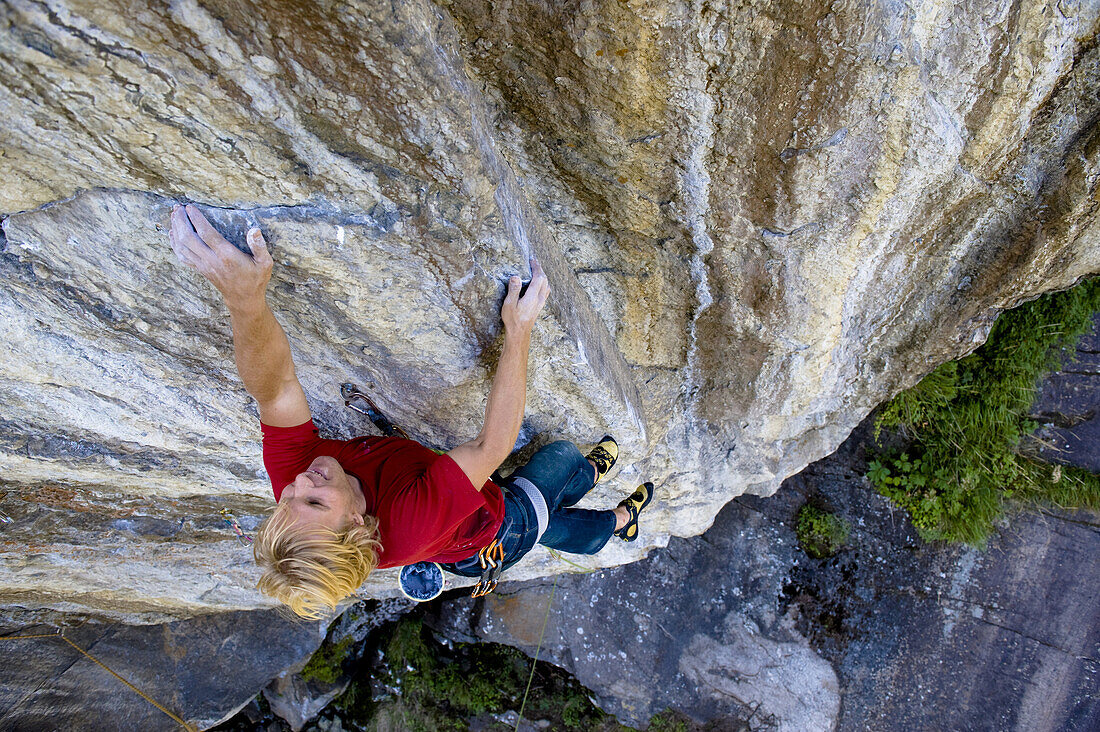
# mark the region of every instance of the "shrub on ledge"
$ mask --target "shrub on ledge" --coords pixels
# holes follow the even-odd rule
[[[1076,468],[1052,466],[1020,454],[1021,440],[1039,426],[1028,417],[1040,376],[1059,365],[1062,348],[1070,347],[1090,328],[1092,315],[1100,310],[1100,278],[1094,278],[1066,291],[1044,296],[1000,316],[987,342],[968,357],[939,366],[916,386],[889,401],[874,423],[876,442],[882,429],[898,432],[908,446],[879,454],[869,465],[868,477],[875,488],[910,513],[914,525],[924,539],[984,544],[1008,502],[1052,504],[1062,508],[1100,508],[1100,476]]]
[[[816,559],[823,559],[833,555],[848,542],[851,528],[847,521],[833,513],[827,512],[807,502],[798,512],[796,528],[796,534],[800,545],[807,555]]]

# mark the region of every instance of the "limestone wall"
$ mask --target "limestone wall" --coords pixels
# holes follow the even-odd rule
[[[277,263],[270,298],[287,332],[318,423],[344,437],[369,428],[339,403],[339,383],[355,381],[416,438],[447,448],[477,433],[498,344],[497,313],[505,278],[536,253],[552,276],[552,303],[533,344],[529,404],[521,440],[592,442],[609,429],[624,443],[624,469],[590,501],[605,506],[646,478],[662,486],[639,543],[609,548],[589,564],[630,562],[671,536],[701,533],[731,496],[775,492],[783,478],[830,452],[875,405],[941,362],[975,348],[1000,309],[1099,271],[1100,55],[1096,40],[1100,2],[975,1],[963,4],[596,2],[315,2],[12,0],[0,6],[0,339],[10,345],[0,362],[0,509],[15,520],[0,526],[0,602],[92,611],[138,620],[262,606],[251,561],[217,512],[226,507],[249,530],[270,504],[253,409],[234,372],[227,319],[212,287],[174,261],[164,229],[173,202],[194,200],[235,237],[251,222],[265,229]],[[566,568],[539,551],[511,574],[530,577]],[[392,574],[380,573],[366,591],[391,594]]]

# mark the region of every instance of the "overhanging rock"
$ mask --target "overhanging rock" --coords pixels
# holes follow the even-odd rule
[[[177,2],[161,8],[118,0],[14,0],[0,6],[0,180],[0,333],[10,348],[0,366],[0,508],[16,520],[0,528],[0,600],[148,618],[262,606],[248,552],[221,521],[224,507],[249,531],[269,505],[254,414],[234,372],[226,317],[211,287],[173,261],[163,228],[173,201],[197,201],[227,230],[258,222],[269,236],[277,266],[270,299],[287,329],[317,420],[331,434],[348,437],[366,426],[339,406],[338,384],[353,380],[417,438],[445,448],[476,435],[495,358],[504,281],[536,253],[552,276],[553,300],[533,345],[529,406],[521,441],[592,440],[611,430],[625,446],[622,470],[585,500],[609,507],[642,480],[654,479],[660,490],[638,543],[616,545],[586,564],[631,562],[672,535],[700,534],[721,506],[740,493],[770,494],[784,478],[831,451],[874,406],[942,362],[975,348],[999,310],[1100,271],[1097,5],[980,0],[960,23],[955,5],[934,4],[916,16],[905,6],[654,3],[569,6],[533,0],[502,5],[466,0],[341,4]],[[518,578],[546,575],[568,566],[538,551],[509,574]],[[393,593],[392,575],[380,573],[367,592]]]

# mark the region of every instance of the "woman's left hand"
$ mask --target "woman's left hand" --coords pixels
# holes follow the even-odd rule
[[[522,285],[520,277],[514,275],[509,281],[508,292],[502,307],[501,316],[505,326],[506,333],[511,334],[529,336],[550,292],[548,280],[538,260],[532,256],[530,263],[532,277],[524,295],[520,297]]]

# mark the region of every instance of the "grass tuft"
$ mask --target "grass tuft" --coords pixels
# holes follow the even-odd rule
[[[800,545],[807,555],[816,559],[823,559],[833,555],[848,542],[851,530],[851,526],[846,520],[839,516],[807,503],[799,511],[797,516],[796,533]]]
[[[1060,365],[1062,348],[1071,348],[1090,327],[1093,314],[1100,311],[1100,278],[1094,278],[1066,291],[1043,296],[1001,315],[985,344],[968,357],[939,366],[915,387],[894,397],[883,409],[874,423],[877,442],[883,429],[900,434],[907,445],[903,450],[884,450],[869,464],[868,477],[874,487],[910,513],[914,525],[924,539],[984,545],[1008,502],[1018,502],[1100,510],[1100,476],[1070,466],[1058,469],[1020,454],[1021,440],[1039,426],[1027,416],[1041,375]]]

